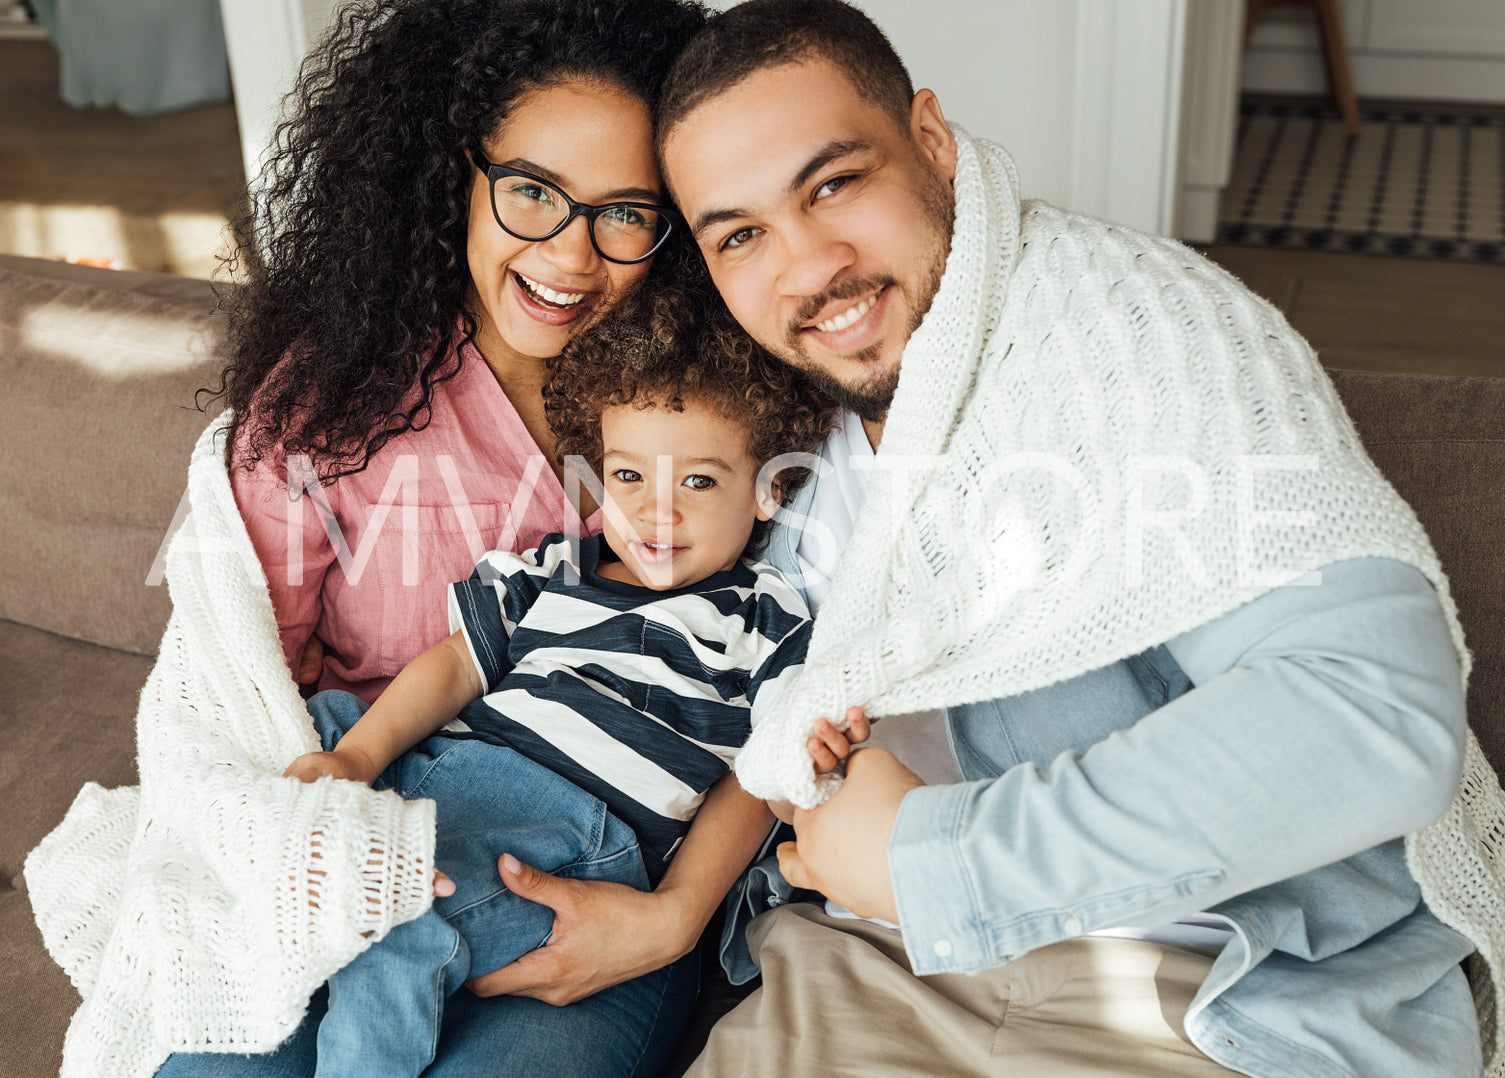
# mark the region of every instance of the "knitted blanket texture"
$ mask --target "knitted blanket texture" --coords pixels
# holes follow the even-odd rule
[[[189,469],[190,512],[166,555],[166,575],[174,608],[137,712],[141,787],[110,791],[87,783],[62,822],[25,860],[24,877],[44,943],[84,998],[65,1036],[63,1078],[148,1078],[173,1051],[256,1052],[272,1050],[298,1026],[313,990],[390,928],[423,912],[432,901],[434,805],[327,779],[311,784],[280,777],[288,761],[320,746],[284,658],[264,577],[236,506],[224,465],[222,416],[200,436]]]
[[[840,774],[815,777],[805,745],[815,718],[839,718],[855,703],[880,716],[1017,695],[1104,667],[1209,622],[1281,584],[1317,582],[1312,572],[1338,561],[1375,555],[1411,563],[1433,582],[1448,620],[1465,680],[1471,664],[1443,571],[1416,516],[1374,467],[1314,353],[1275,310],[1218,267],[1181,245],[1020,198],[1013,163],[1001,148],[958,132],[955,229],[940,288],[902,356],[902,373],[863,504],[814,628],[806,663],[736,759],[738,778],[748,792],[813,808],[840,787]],[[1496,1046],[1499,963],[1505,952],[1505,798],[1474,736],[1469,732],[1462,789],[1443,819],[1406,839],[1407,861],[1432,912],[1476,943],[1475,989],[1490,1074],[1505,1074],[1505,1055]]]

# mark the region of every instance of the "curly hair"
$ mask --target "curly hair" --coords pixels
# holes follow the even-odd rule
[[[582,458],[599,477],[604,453],[600,420],[605,409],[622,405],[683,411],[686,400],[707,404],[746,432],[748,455],[761,465],[788,453],[814,453],[835,425],[838,412],[833,400],[813,386],[802,372],[780,361],[756,343],[734,319],[702,270],[688,266],[674,281],[649,283],[635,290],[586,332],[569,342],[560,356],[549,361],[550,376],[543,390],[547,419],[556,437],[557,460],[563,465],[570,456]],[[782,468],[774,492],[782,504],[808,479],[809,468]],[[761,521],[748,547],[749,555],[761,546],[766,529]]]
[[[464,340],[473,338],[477,326],[466,309],[468,193],[474,167],[471,160],[523,95],[578,77],[621,88],[652,104],[676,52],[705,21],[706,11],[696,0],[358,0],[343,9],[330,33],[304,64],[248,210],[237,224],[242,241],[233,260],[248,282],[227,298],[231,358],[210,398],[222,398],[233,412],[231,443],[246,468],[271,451],[307,452],[324,480],[359,472],[390,438],[430,422],[434,386],[458,373],[460,348],[446,348],[459,325]],[[671,276],[689,249],[671,242],[656,258],[653,274]]]

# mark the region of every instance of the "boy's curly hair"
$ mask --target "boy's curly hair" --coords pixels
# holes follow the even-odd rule
[[[683,411],[686,399],[706,403],[746,431],[748,453],[760,466],[787,453],[814,453],[835,425],[838,409],[802,373],[777,359],[752,340],[732,316],[701,268],[687,266],[675,282],[648,282],[636,289],[594,326],[569,343],[562,354],[550,362],[550,377],[543,390],[547,418],[557,440],[558,461],[577,455],[599,476],[603,457],[601,418],[605,408],[627,404]],[[809,478],[809,468],[795,467],[779,471],[774,494],[782,504]],[[755,528],[749,554],[761,545],[766,526]]]
[[[243,239],[235,258],[246,284],[229,293],[230,359],[217,388],[203,391],[232,409],[236,466],[249,466],[269,452],[308,452],[324,480],[359,472],[390,438],[429,423],[434,387],[460,369],[448,345],[457,328],[472,338],[477,328],[466,310],[468,195],[475,169],[472,159],[526,94],[575,77],[618,87],[652,103],[678,50],[705,22],[706,10],[697,0],[353,0],[343,6],[331,31],[305,62],[238,231]],[[673,275],[690,246],[671,237],[651,273]]]

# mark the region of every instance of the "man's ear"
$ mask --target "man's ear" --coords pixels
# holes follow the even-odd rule
[[[910,106],[910,134],[923,155],[949,183],[954,180],[957,166],[958,149],[955,139],[943,114],[937,96],[929,89],[921,89],[915,95]]]
[[[778,480],[774,478],[766,488],[760,484],[756,492],[756,514],[758,521],[770,521],[782,503],[782,487]]]

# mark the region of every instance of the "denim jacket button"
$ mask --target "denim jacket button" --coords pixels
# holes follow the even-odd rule
[[[953,947],[950,941],[942,939],[935,943],[933,949],[936,955],[943,958],[948,957],[953,953]]]
[[[1080,918],[1073,914],[1066,917],[1062,923],[1062,928],[1065,934],[1069,936],[1074,936],[1078,935],[1083,931],[1084,925]]]

